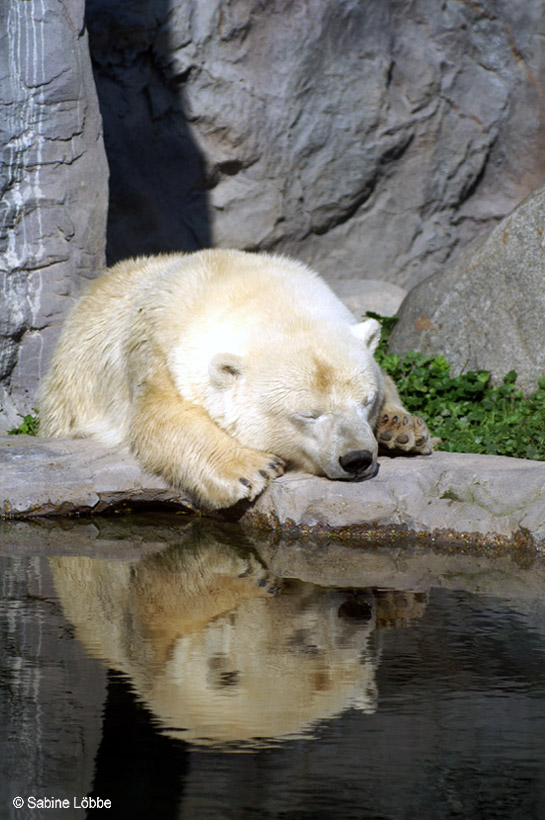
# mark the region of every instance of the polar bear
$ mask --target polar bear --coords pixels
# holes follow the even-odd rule
[[[188,533],[179,545],[138,561],[110,561],[88,556],[63,556],[50,559],[55,584],[66,618],[75,626],[75,634],[90,654],[128,676],[138,698],[149,708],[161,730],[170,736],[201,745],[247,742],[259,737],[262,746],[274,741],[307,735],[316,723],[354,707],[369,714],[375,711],[377,699],[375,672],[379,660],[373,594],[370,590],[327,589],[273,576],[261,562],[238,542],[236,551],[208,526],[195,529],[195,541]]]
[[[377,469],[378,442],[387,452],[430,453],[430,437],[424,421],[405,411],[393,382],[381,371],[373,356],[380,334],[379,324],[371,318],[359,323],[319,276],[303,264],[283,256],[230,250],[210,249],[188,254],[176,253],[122,261],[90,285],[67,319],[40,394],[41,436],[91,437],[108,446],[119,446],[133,453],[144,468],[162,476],[170,484],[191,494],[200,505],[214,509],[228,507],[243,499],[252,500],[287,467],[338,480],[358,481],[372,477]]]

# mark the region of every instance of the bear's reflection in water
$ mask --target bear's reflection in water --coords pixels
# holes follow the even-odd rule
[[[271,576],[255,553],[231,547],[213,533],[203,533],[189,546],[173,547],[135,563],[80,557],[60,557],[51,559],[56,586],[67,618],[76,628],[76,635],[89,652],[112,668],[128,675],[137,695],[153,713],[164,733],[198,744],[260,744],[309,734],[317,721],[334,716],[351,707],[372,713],[376,704],[375,670],[378,660],[377,625],[394,625],[398,620],[391,597],[367,590],[332,590],[297,581],[285,581]],[[423,604],[412,600],[411,614],[416,615]],[[400,609],[402,619],[408,610]]]

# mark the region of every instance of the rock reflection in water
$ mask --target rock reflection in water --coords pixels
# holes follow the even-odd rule
[[[65,613],[88,652],[129,677],[138,696],[154,714],[165,733],[199,744],[226,744],[252,741],[253,746],[309,734],[314,723],[352,708],[372,713],[376,706],[375,671],[379,657],[376,627],[404,623],[422,612],[426,595],[351,589],[328,589],[298,581],[286,581],[273,576],[253,550],[239,543],[236,549],[209,525],[184,545],[167,547],[164,551],[130,563],[86,557],[58,557],[50,559],[55,582]]]

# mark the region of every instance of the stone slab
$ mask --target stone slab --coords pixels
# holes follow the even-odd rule
[[[255,503],[234,508],[225,516],[251,528],[262,527],[286,534],[336,535],[363,541],[381,534],[421,537],[434,541],[445,540],[461,545],[511,545],[545,549],[545,463],[500,457],[438,452],[426,457],[379,459],[379,471],[375,478],[361,483],[338,482],[291,472],[276,480]],[[160,506],[174,510],[195,511],[190,498],[167,487],[161,479],[142,472],[133,458],[89,441],[0,436],[0,517],[8,519],[101,514],[129,507]]]
[[[185,503],[190,507],[190,501],[178,496],[160,479],[142,472],[135,460],[112,449],[106,449],[88,440],[56,439],[42,439],[25,436],[0,436],[0,516],[4,518],[28,518],[40,516],[51,516],[96,514],[129,504],[145,504],[164,503],[174,506]]]

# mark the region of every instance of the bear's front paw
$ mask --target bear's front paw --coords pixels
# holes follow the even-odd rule
[[[265,454],[255,451],[240,468],[243,475],[238,478],[239,482],[245,489],[245,493],[240,497],[252,500],[264,490],[271,480],[283,474],[285,465],[283,461],[277,456],[270,454]]]
[[[413,454],[428,454],[432,452],[432,441],[426,423],[419,416],[413,416],[400,408],[387,408],[381,412],[376,432],[376,437],[378,441],[380,450],[388,454],[402,453]]]
[[[211,486],[206,493],[206,503],[215,508],[227,508],[242,500],[253,500],[264,490],[273,479],[283,474],[285,465],[282,459],[274,455],[249,449],[245,449],[237,458],[224,465],[223,469],[215,475]]]

